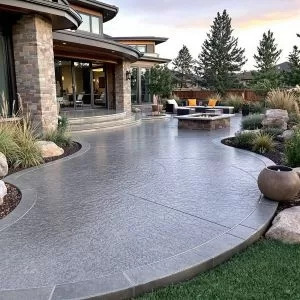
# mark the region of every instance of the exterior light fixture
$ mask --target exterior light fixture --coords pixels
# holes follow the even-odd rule
[[[64,81],[64,76],[62,76],[62,81]]]
[[[131,72],[132,71],[128,70],[126,72],[126,80],[131,80]]]

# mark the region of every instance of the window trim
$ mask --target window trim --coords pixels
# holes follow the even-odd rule
[[[89,31],[80,29],[80,26],[78,29],[79,31],[88,32],[92,34],[94,34],[98,35],[103,36],[103,16],[92,15],[85,13],[80,12],[78,13],[82,16],[83,15],[89,17]],[[98,19],[99,21],[99,33],[94,33],[93,30],[92,19],[93,17]]]

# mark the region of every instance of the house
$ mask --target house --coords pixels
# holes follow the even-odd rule
[[[0,64],[4,67],[0,69],[0,91],[4,91],[5,97],[9,102],[10,111],[14,107],[13,103],[17,98],[17,92],[21,95],[24,109],[30,112],[34,120],[39,122],[42,130],[54,129],[57,125],[58,110],[82,109],[87,108],[91,109],[104,108],[113,112],[131,112],[131,85],[135,86],[133,82],[140,80],[138,87],[139,99],[146,98],[146,91],[142,95],[146,83],[142,84],[144,69],[154,64],[166,61],[155,55],[155,45],[166,40],[162,38],[111,38],[103,33],[103,24],[113,19],[118,14],[118,7],[94,0],[0,0]],[[144,49],[130,45],[130,39],[138,45],[142,42],[148,46]],[[138,91],[133,90],[135,96]]]

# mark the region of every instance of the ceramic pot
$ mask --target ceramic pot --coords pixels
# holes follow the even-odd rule
[[[258,186],[263,195],[272,200],[279,201],[289,201],[295,199],[298,194],[300,190],[300,179],[298,174],[291,168],[285,166],[276,165],[270,166],[263,169],[260,173],[258,177]]]

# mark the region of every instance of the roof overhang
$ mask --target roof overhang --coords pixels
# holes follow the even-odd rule
[[[165,42],[169,39],[164,37],[145,36],[133,36],[131,37],[111,37],[112,40],[119,41],[135,41],[150,42],[154,42],[156,46],[157,45],[161,43]]]
[[[0,5],[0,11],[4,11],[16,13],[20,14],[37,13],[48,16],[52,21],[53,30],[66,29],[74,29],[78,28],[82,21],[81,17],[75,10],[71,8],[66,0],[59,0],[58,3],[47,0],[1,0]]]
[[[155,57],[147,56],[147,54],[143,54],[145,55],[139,59],[142,61],[144,61],[156,63],[162,64],[160,63],[168,63],[172,60],[171,59],[163,58]]]
[[[103,18],[103,22],[106,22],[112,19],[117,15],[118,11],[118,7],[104,3],[94,0],[69,0],[69,3],[72,4],[76,5],[81,7],[90,9],[96,12],[100,12],[102,14]]]
[[[129,46],[124,45],[113,41],[104,39],[97,35],[87,33],[78,31],[74,32],[70,31],[58,31],[53,33],[54,51],[55,56],[60,57],[78,59],[89,61],[99,61],[115,63],[126,60],[133,62],[137,61],[144,55],[137,50]]]

